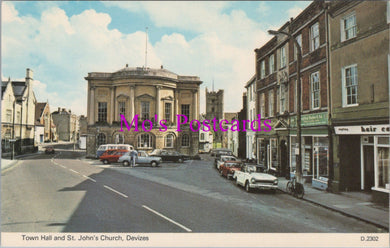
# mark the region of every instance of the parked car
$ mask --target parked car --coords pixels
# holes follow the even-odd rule
[[[215,158],[214,163],[215,167],[219,170],[220,170],[220,165],[226,161],[238,161],[240,160],[236,157],[231,155],[220,155],[220,156]]]
[[[265,189],[276,190],[278,186],[278,179],[274,176],[269,174],[263,173],[264,167],[253,165],[249,165],[245,164],[240,171],[235,171],[233,176],[236,180],[236,184],[245,187],[246,192],[250,192],[254,189]]]
[[[232,151],[230,149],[224,148],[215,148],[217,149],[212,149],[210,153],[211,156],[226,155],[233,155]]]
[[[186,160],[190,159],[190,156],[182,154],[176,151],[170,151],[159,149],[154,149],[149,155],[161,157],[163,162],[168,161],[178,162],[180,163]]]
[[[220,168],[220,172],[222,176],[224,176],[228,179],[232,178],[235,173],[237,170],[241,171],[243,164],[242,162],[238,161],[225,161],[225,162],[221,164]]]
[[[113,162],[118,162],[118,159],[126,153],[128,152],[127,150],[119,149],[108,149],[110,150],[106,150],[99,158],[99,160],[103,162],[104,164],[115,163]]]
[[[100,145],[96,152],[96,158],[98,158],[107,150],[112,149],[110,150],[117,149],[125,150],[129,151],[134,150],[134,147],[132,145],[126,144],[102,144],[104,145]]]
[[[45,154],[54,154],[55,153],[55,149],[51,146],[47,147],[45,149]]]
[[[136,157],[135,164],[149,164],[153,167],[155,167],[159,165],[162,161],[162,158],[160,157],[148,155],[146,152],[142,151],[138,151],[138,157]],[[118,159],[118,162],[123,163],[124,166],[129,166],[130,164],[131,159],[130,156],[130,152],[126,152],[125,154]]]

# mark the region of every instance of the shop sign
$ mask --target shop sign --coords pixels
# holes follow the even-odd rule
[[[359,125],[357,126],[341,126],[335,127],[335,133],[339,135],[351,135],[356,134],[371,135],[389,135],[390,133],[390,125]]]
[[[327,112],[323,112],[325,113],[306,114],[301,116],[301,126],[310,126],[327,125],[328,123],[328,117]],[[290,126],[292,127],[296,127],[296,116],[295,116],[290,119]]]

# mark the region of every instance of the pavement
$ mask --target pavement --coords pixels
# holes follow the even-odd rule
[[[355,192],[332,193],[314,188],[309,184],[304,184],[305,192],[303,199],[304,200],[340,213],[366,222],[389,230],[389,208],[375,204],[371,200],[371,195],[367,193]],[[279,183],[278,184],[279,190],[286,192],[286,187],[288,180],[283,177],[278,178]]]

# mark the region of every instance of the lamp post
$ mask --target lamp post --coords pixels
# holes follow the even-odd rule
[[[276,35],[281,34],[285,35],[290,39],[288,40],[293,40],[294,43],[297,49],[297,60],[296,64],[297,76],[297,123],[296,121],[297,127],[297,137],[299,145],[298,152],[298,157],[296,163],[296,172],[295,176],[298,182],[302,183],[302,148],[301,127],[301,89],[300,70],[300,66],[302,58],[301,51],[301,47],[297,41],[292,35],[292,34],[284,31],[280,31],[268,30],[268,33],[272,35]]]

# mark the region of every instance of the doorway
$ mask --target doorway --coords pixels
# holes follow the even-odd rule
[[[363,159],[364,179],[364,190],[367,191],[371,191],[371,188],[375,185],[374,170],[374,146],[369,146],[365,145],[364,147],[363,145]]]

